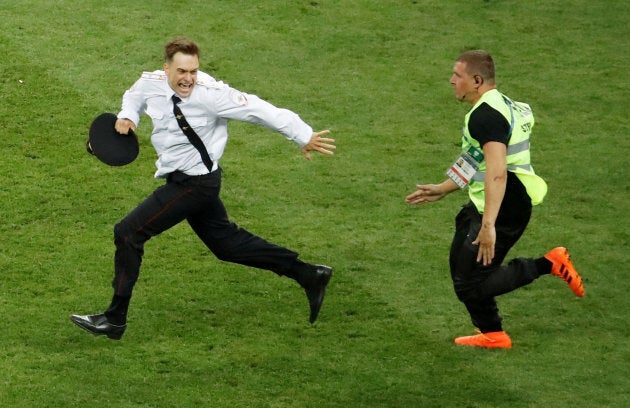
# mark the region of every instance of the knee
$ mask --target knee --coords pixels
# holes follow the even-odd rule
[[[114,243],[118,246],[142,247],[143,243],[149,238],[143,235],[140,231],[135,230],[127,223],[123,220],[114,226]]]
[[[475,285],[470,282],[462,281],[454,281],[454,290],[457,297],[462,303],[474,302],[480,299],[480,295],[479,288]]]
[[[238,252],[231,248],[224,246],[219,245],[215,245],[210,248],[212,253],[220,260],[226,262],[233,262],[237,257]]]
[[[121,221],[114,226],[114,238],[116,242],[120,242],[125,241],[130,234],[130,228],[123,222],[125,221]]]

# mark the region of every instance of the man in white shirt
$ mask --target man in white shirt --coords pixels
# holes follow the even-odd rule
[[[165,178],[166,182],[115,226],[115,275],[112,283],[114,295],[109,307],[104,313],[92,315],[72,315],[71,320],[81,328],[96,335],[105,335],[111,339],[120,339],[126,329],[127,311],[134,286],[137,280],[146,241],[186,219],[198,236],[219,259],[271,271],[294,279],[304,288],[309,302],[311,324],[317,318],[332,271],[331,267],[306,263],[300,260],[297,253],[266,241],[230,222],[220,197],[221,171],[219,164],[228,138],[227,125],[231,119],[258,124],[276,131],[298,144],[307,160],[311,160],[311,150],[331,156],[335,147],[327,129],[316,133],[292,111],[276,107],[254,95],[243,93],[199,71],[199,48],[194,42],[184,38],[178,38],[166,44],[164,70],[145,73],[123,96],[122,109],[114,126],[119,133],[124,134],[136,129],[142,114],[150,115],[154,128],[150,139],[158,155],[155,178]]]

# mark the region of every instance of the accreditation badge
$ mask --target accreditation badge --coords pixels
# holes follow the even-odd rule
[[[467,152],[463,152],[455,161],[446,172],[446,175],[458,185],[462,189],[466,187],[479,168],[479,164],[483,158],[483,154],[479,151],[471,147]]]

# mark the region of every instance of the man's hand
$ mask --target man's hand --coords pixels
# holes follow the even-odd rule
[[[441,199],[445,196],[459,189],[456,183],[449,179],[448,179],[439,184],[416,185],[417,190],[405,197],[405,201],[409,204],[413,204],[414,205],[437,201]]]
[[[330,130],[324,130],[322,131],[313,133],[313,134],[308,144],[301,148],[301,151],[307,160],[312,160],[311,156],[310,151],[316,151],[322,154],[333,155],[334,153],[332,150],[336,149],[336,147],[333,143],[336,141],[334,139],[322,137],[330,133]]]
[[[477,245],[479,246],[477,258],[477,262],[482,262],[484,266],[490,265],[495,256],[496,231],[494,226],[486,225],[482,225],[477,237],[472,243],[473,245]]]
[[[136,126],[131,120],[124,118],[120,118],[116,120],[115,125],[115,130],[119,133],[124,135],[128,135],[130,129],[134,131],[135,131],[136,127]]]

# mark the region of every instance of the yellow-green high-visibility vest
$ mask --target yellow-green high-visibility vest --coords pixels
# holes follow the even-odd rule
[[[485,102],[503,115],[510,124],[510,137],[507,149],[507,170],[516,174],[526,189],[533,206],[542,203],[547,191],[547,185],[543,179],[535,174],[530,159],[530,136],[535,122],[532,110],[528,104],[511,100],[497,90],[493,89],[484,93],[465,117],[465,125],[463,129],[462,150],[467,153],[472,149],[476,154],[475,156],[483,158],[482,149],[478,141],[471,136],[468,130],[468,125],[471,114],[478,106]],[[483,214],[485,202],[485,190],[484,185],[486,165],[485,160],[482,159],[476,172],[469,183],[469,196],[479,212]]]

